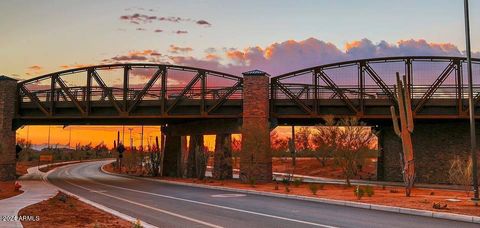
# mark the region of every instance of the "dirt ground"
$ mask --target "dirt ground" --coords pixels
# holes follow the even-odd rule
[[[9,198],[20,194],[24,192],[20,190],[19,191],[15,191],[15,181],[0,181],[0,200],[3,199]]]
[[[291,158],[282,158],[276,157],[272,159],[272,168],[273,172],[290,173],[301,175],[313,176],[317,177],[336,178],[343,178],[341,167],[335,166],[334,160],[330,159],[326,160],[324,167],[316,158],[308,157],[300,157],[296,159],[296,165],[293,169]],[[353,179],[375,180],[376,176],[376,168],[377,164],[376,159],[370,159],[364,164],[362,168],[358,173]],[[239,168],[239,162],[234,160],[234,168],[237,169]],[[213,158],[209,158],[208,165],[213,166]]]
[[[17,175],[21,176],[22,175],[27,174],[27,169],[31,167],[39,165],[39,162],[37,161],[18,161],[16,165],[16,171]]]
[[[296,159],[296,165],[293,169],[291,158],[274,158],[272,162],[272,166],[273,172],[292,173],[302,175],[313,176],[317,177],[338,178],[343,178],[342,169],[334,164],[334,160],[330,159],[326,161],[324,166],[315,158],[300,157]],[[375,180],[376,176],[376,159],[372,159],[367,161],[362,168],[358,173],[353,179]]]
[[[291,194],[329,199],[343,200],[391,206],[452,213],[470,215],[480,216],[480,206],[474,206],[470,199],[472,195],[471,191],[468,197],[465,191],[430,189],[413,189],[410,197],[405,197],[405,189],[401,187],[372,186],[374,193],[372,197],[365,196],[358,200],[354,194],[354,189],[356,186],[347,187],[346,185],[322,184],[315,184],[319,188],[315,196],[310,189],[310,184],[304,182],[297,187],[292,183],[288,186],[289,191],[287,191],[285,185],[281,182],[275,183],[257,184],[253,185],[242,183],[238,180],[226,180],[222,181],[210,179],[201,180],[189,178],[179,178],[157,177],[160,179],[182,182],[228,187],[239,189],[247,189],[261,191]],[[446,209],[433,209],[433,203],[447,204]],[[109,164],[104,167],[108,172],[115,172],[111,164]],[[460,201],[452,203],[452,199]],[[278,186],[278,191],[275,187]]]
[[[55,197],[27,207],[19,211],[19,216],[39,216],[39,221],[22,221],[22,225],[27,228],[46,227],[126,227],[132,227],[132,221],[126,221],[115,216],[84,203],[73,197],[67,195],[61,192],[59,192]]]
[[[292,182],[289,186],[289,192],[287,192],[286,187],[280,182],[277,183],[257,184],[253,187],[251,185],[242,183],[236,180],[231,180],[221,181],[208,179],[204,180],[176,178],[170,178],[162,177],[161,179],[184,182],[229,187],[240,189],[247,189],[261,191],[281,193],[331,199],[343,200],[392,206],[428,210],[433,211],[455,213],[460,214],[480,216],[480,206],[476,206],[470,201],[471,193],[469,198],[464,191],[435,190],[423,189],[413,189],[412,196],[406,198],[404,188],[398,187],[373,187],[374,195],[370,197],[365,196],[358,200],[354,193],[355,186],[348,187],[345,185],[321,184],[316,184],[319,189],[315,196],[310,189],[309,184],[303,182],[299,187],[295,187]],[[447,204],[447,209],[433,209],[433,203]],[[452,198],[461,202],[452,202],[447,200]],[[276,185],[278,185],[278,190],[276,190]]]

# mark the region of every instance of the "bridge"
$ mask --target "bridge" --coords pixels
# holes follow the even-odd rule
[[[243,133],[242,147],[245,152],[241,156],[241,173],[248,173],[252,168],[250,162],[255,159],[257,180],[271,180],[271,155],[269,151],[269,131],[279,125],[316,125],[327,115],[342,116],[354,116],[379,129],[379,144],[382,149],[378,161],[378,178],[385,180],[401,180],[398,157],[402,146],[392,130],[389,106],[396,105],[395,90],[395,72],[406,75],[408,85],[411,89],[412,109],[416,124],[413,141],[416,153],[417,179],[426,182],[444,183],[449,160],[455,155],[467,157],[468,147],[468,110],[465,57],[409,56],[354,60],[317,66],[271,77],[267,73],[257,70],[246,72],[241,76],[193,67],[155,64],[116,64],[84,67],[56,72],[18,82],[7,77],[0,77],[0,116],[2,120],[0,139],[4,146],[1,152],[0,173],[10,173],[2,179],[10,179],[14,162],[15,130],[24,125],[69,124],[136,125],[163,125],[166,133],[166,173],[173,176],[178,175],[178,163],[182,137],[188,135],[200,137],[205,134],[217,134],[217,139],[226,140],[231,133]],[[475,108],[478,114],[480,96],[480,59],[473,59]]]

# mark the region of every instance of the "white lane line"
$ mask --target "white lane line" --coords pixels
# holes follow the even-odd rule
[[[138,190],[127,188],[112,185],[106,184],[90,179],[91,181],[101,185],[107,186],[119,189],[152,195],[165,198],[182,201],[198,204],[208,206],[224,209],[240,212],[257,215],[267,217],[283,220],[299,223],[304,224],[320,227],[329,228],[336,228],[338,227],[317,223],[316,223],[305,221],[289,218],[278,216],[263,213],[250,211],[241,209],[224,206],[192,200],[165,195]]]
[[[108,194],[100,191],[96,191],[76,184],[66,180],[63,180],[66,182],[74,186],[99,194],[116,199],[132,204],[143,207],[163,213],[180,218],[197,223],[210,227],[218,228],[222,228],[224,227],[220,226],[206,222],[189,217],[178,214],[168,211],[153,207],[139,203],[132,201],[119,197]]]

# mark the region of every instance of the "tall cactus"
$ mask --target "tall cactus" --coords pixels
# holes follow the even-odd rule
[[[413,187],[415,177],[414,154],[411,136],[412,132],[413,134],[414,127],[409,85],[406,80],[406,75],[403,76],[403,83],[398,72],[396,74],[397,83],[396,96],[399,109],[400,121],[400,127],[399,125],[395,107],[391,105],[390,110],[391,114],[395,133],[401,138],[402,143],[403,153],[400,154],[400,158],[403,171],[402,172],[405,185],[406,189],[406,197],[410,196],[412,187]]]

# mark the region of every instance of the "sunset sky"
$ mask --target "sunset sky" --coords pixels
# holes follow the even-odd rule
[[[81,66],[121,62],[151,62],[193,66],[236,74],[256,68],[264,70],[273,75],[321,64],[350,59],[387,56],[420,55],[445,55],[462,56],[465,50],[463,0],[364,0],[260,1],[209,1],[205,0],[179,1],[137,1],[127,0],[119,1],[67,0],[50,1],[2,0],[0,4],[0,74],[10,76],[21,80],[64,69]],[[78,142],[98,144],[103,141],[109,145],[114,141],[116,130],[121,130],[122,126],[72,127],[51,126],[52,143],[67,144],[71,127],[73,146]],[[471,7],[472,50],[475,57],[480,57],[480,1],[472,0]],[[47,144],[48,126],[31,126],[18,131],[18,137],[28,138],[35,144]],[[158,134],[158,127],[148,127],[146,137]],[[139,126],[134,129],[134,135],[138,138]]]

